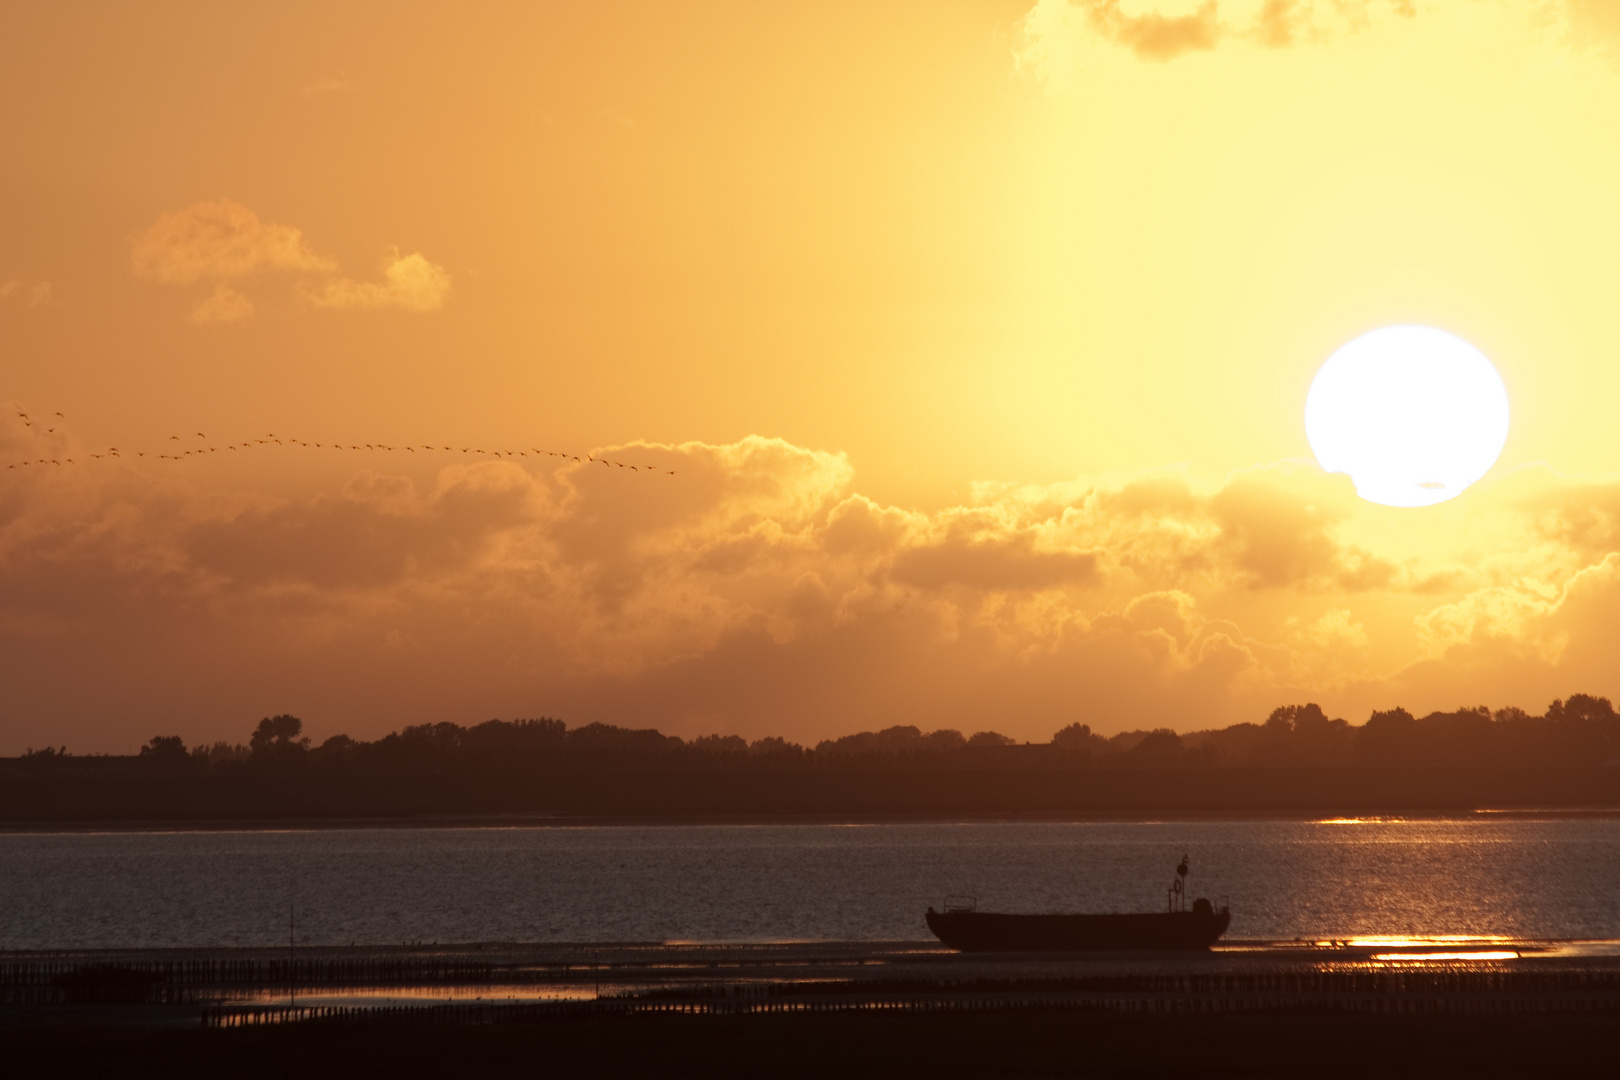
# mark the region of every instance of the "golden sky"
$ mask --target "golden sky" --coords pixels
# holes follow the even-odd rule
[[[1075,720],[1102,730],[1219,727],[1306,699],[1359,723],[1373,707],[1543,706],[1574,691],[1620,696],[1620,424],[1620,4],[1610,0],[1063,0],[930,3],[11,5],[0,15],[0,465],[0,559],[0,754],[40,745],[126,752],[157,733],[240,740],[260,715],[295,712],[315,735],[370,737],[412,722],[540,716],[806,741],[899,722],[1042,739]],[[1513,425],[1497,467],[1461,498],[1419,510],[1373,506],[1313,463],[1302,420],[1306,390],[1326,357],[1359,334],[1394,323],[1441,327],[1485,352],[1507,383]]]

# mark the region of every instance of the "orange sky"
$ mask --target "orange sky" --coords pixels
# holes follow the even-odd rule
[[[1620,319],[1620,7],[1604,0],[1221,3],[1027,0],[1004,3],[449,5],[8,5],[0,25],[0,465],[0,518],[0,754],[43,745],[126,752],[158,733],[240,740],[262,714],[296,712],[314,735],[374,736],[410,722],[538,716],[811,740],[897,722],[1044,739],[1059,726],[1197,728],[1262,718],[1275,704],[1312,699],[1358,723],[1372,707],[1543,706],[1576,690],[1620,697],[1611,644],[1620,615]],[[1306,388],[1325,357],[1359,333],[1396,322],[1441,326],[1485,351],[1507,382],[1514,422],[1498,466],[1460,499],[1415,511],[1371,506],[1313,464],[1301,421]],[[533,454],[531,448],[604,455],[637,471]]]

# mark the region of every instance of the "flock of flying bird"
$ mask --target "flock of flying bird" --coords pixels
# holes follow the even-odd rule
[[[650,464],[635,465],[602,457],[535,448],[518,451],[432,445],[428,444],[396,445],[377,443],[351,444],[312,442],[270,433],[262,438],[252,438],[225,445],[225,450],[233,452],[271,445],[356,451],[360,450],[394,452],[456,452],[501,458],[550,456],[584,464],[599,463],[610,469],[617,468],[639,473],[675,475],[677,471]],[[89,453],[88,457],[94,459],[134,457],[173,461],[219,453],[218,446],[198,446],[188,449],[184,448],[185,439],[172,434],[168,439],[181,444],[167,452],[124,451],[112,446],[100,453]],[[73,457],[37,458],[7,464],[7,470],[40,465],[69,466],[80,464]],[[33,428],[36,422],[31,415],[19,409],[14,409],[25,427]],[[209,441],[206,435],[196,431],[195,438]],[[44,428],[47,434],[55,433],[55,426]],[[55,417],[65,420],[64,413],[56,412]]]

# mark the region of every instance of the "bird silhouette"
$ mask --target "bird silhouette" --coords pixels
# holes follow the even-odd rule
[[[206,438],[205,434],[200,432],[196,432],[196,435],[201,438]]]
[[[58,411],[54,414],[60,418],[65,419],[65,415],[62,412]]]

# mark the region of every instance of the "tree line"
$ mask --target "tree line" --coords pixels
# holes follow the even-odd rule
[[[492,720],[469,727],[447,722],[409,726],[370,742],[339,734],[313,745],[299,718],[286,714],[261,719],[244,745],[221,742],[187,748],[180,736],[155,736],[138,754],[142,766],[172,773],[290,772],[370,774],[551,768],[725,769],[735,771],[888,767],[937,769],[1009,766],[1026,768],[1429,767],[1585,766],[1620,763],[1620,720],[1608,698],[1576,693],[1535,716],[1515,707],[1494,710],[1481,706],[1415,716],[1404,708],[1375,711],[1360,726],[1329,716],[1315,703],[1276,707],[1265,721],[1179,734],[1172,729],[1132,730],[1104,738],[1079,722],[1062,728],[1046,743],[1020,743],[991,729],[967,735],[951,728],[925,732],[913,724],[857,733],[807,746],[774,737],[749,741],[733,734],[688,738],[594,722],[573,728],[555,718]],[[25,754],[24,763],[41,765],[70,758],[64,747]]]

